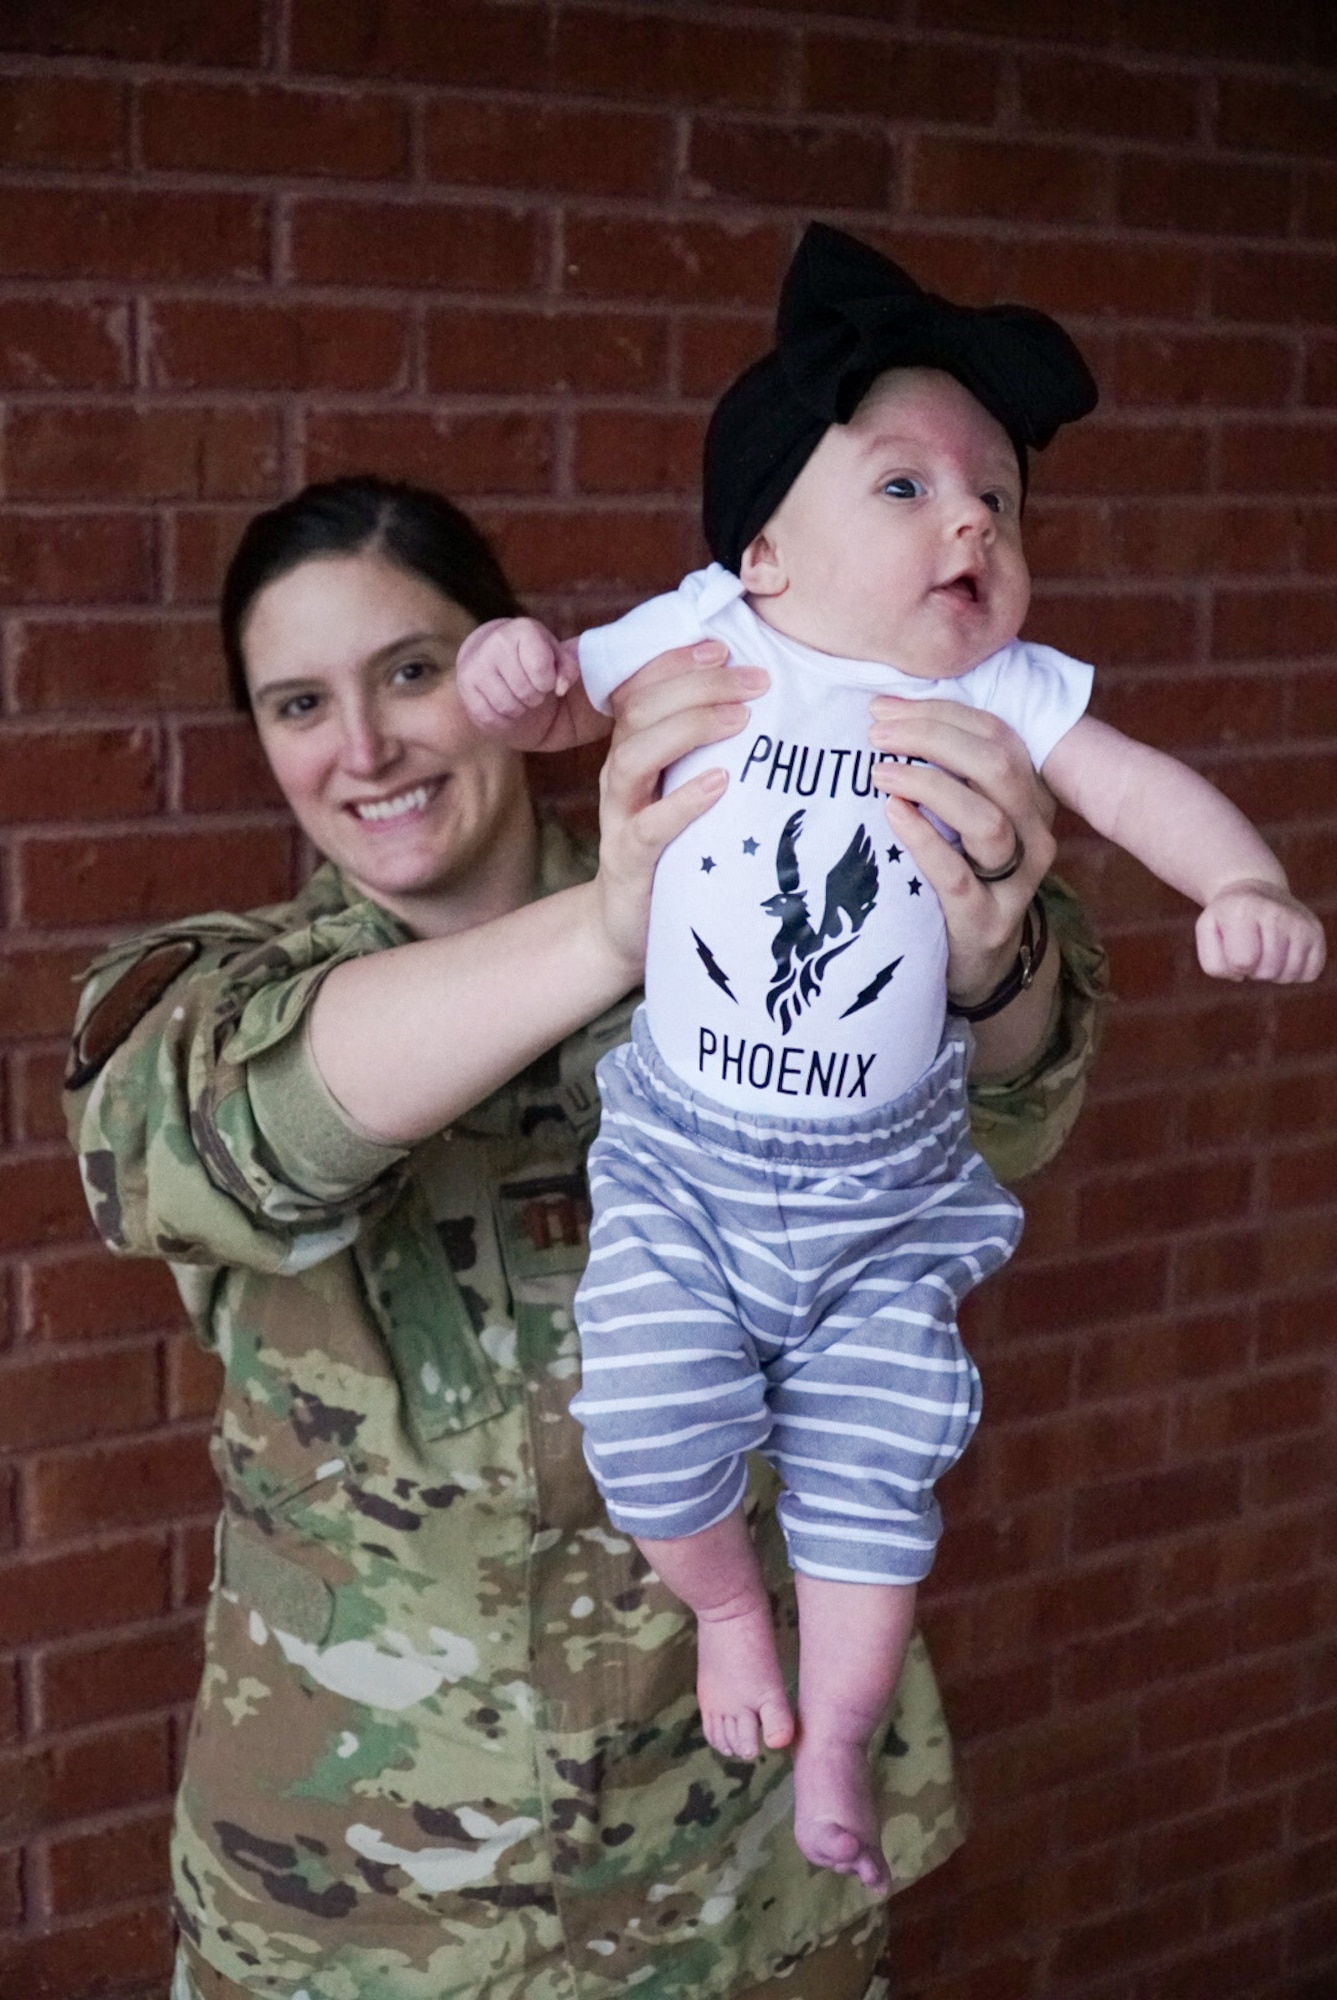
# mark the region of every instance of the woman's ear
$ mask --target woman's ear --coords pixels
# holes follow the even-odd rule
[[[760,596],[778,596],[788,588],[787,571],[779,545],[769,529],[763,529],[744,550],[739,569],[740,580],[749,594]]]

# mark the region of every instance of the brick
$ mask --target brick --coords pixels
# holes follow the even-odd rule
[[[788,235],[778,228],[758,226],[735,228],[704,221],[656,224],[637,218],[572,216],[566,228],[565,284],[573,295],[623,297],[686,303],[771,305],[788,255]]]
[[[694,493],[699,489],[704,423],[693,415],[628,410],[590,412],[578,419],[572,473],[577,492],[641,492],[649,496],[673,492]]]
[[[997,113],[1001,63],[996,52],[956,44],[951,46],[856,33],[834,33],[826,26],[812,29],[804,36],[801,99],[804,109],[891,120],[927,119],[933,123],[991,125]]]
[[[1298,1663],[1293,1659],[1277,1656],[1270,1660],[1230,1663],[1186,1686],[1151,1690],[1141,1704],[1140,1735],[1144,1754],[1168,1751],[1190,1744],[1209,1741],[1295,1713],[1301,1702]]]
[[[53,1557],[11,1562],[0,1568],[0,1642],[9,1646],[29,1645],[106,1629],[154,1617],[168,1609],[169,1574],[166,1543],[160,1540],[121,1541],[95,1550],[63,1550]]]
[[[136,619],[35,622],[20,625],[13,631],[16,703],[21,711],[44,712],[93,709],[169,710],[227,706],[226,682],[215,618],[174,616]]]
[[[1308,404],[1328,408],[1337,405],[1337,340],[1315,340],[1309,346],[1306,354],[1303,390],[1303,401]]]
[[[1293,343],[1278,336],[1234,334],[1182,334],[1121,332],[1112,347],[1112,366],[1102,374],[1102,386],[1118,403],[1175,407],[1214,407],[1249,409],[1280,405],[1289,400],[1296,370]]]
[[[1157,158],[1149,155],[1129,155],[1120,162],[1117,189],[1117,210],[1120,223],[1137,228],[1162,228],[1197,233],[1266,236],[1284,234],[1290,225],[1291,177],[1287,169],[1233,162]]]
[[[249,719],[237,718],[222,721],[182,725],[178,730],[181,808],[187,812],[247,811],[268,807],[284,810],[284,799],[271,773],[253,723]]]
[[[639,594],[670,588],[691,564],[696,545],[695,515],[664,510],[603,512],[565,510],[561,513],[500,513],[487,519],[486,528],[507,574],[521,593],[545,590],[617,590]]]
[[[1288,993],[1278,1014],[1276,1044],[1276,1053],[1283,1057],[1320,1055],[1328,1058],[1334,1045],[1332,1036],[1337,1028],[1337,998],[1329,986]]]
[[[1278,1990],[1274,1983],[1282,1971],[1285,1948],[1284,1922],[1277,1920],[1256,1927],[1250,1935],[1213,1945],[1204,1945],[1176,1956],[1154,1972],[1142,1989],[1148,2000],[1215,2000],[1232,1986],[1239,1993],[1260,1993]],[[1292,1985],[1288,1990],[1299,2000],[1304,2000]]]
[[[1068,579],[1106,577],[1114,573],[1106,508],[1096,502],[1055,500],[1029,497],[1026,510],[1025,543],[1028,563],[1033,579]]]
[[[1157,1157],[1167,1150],[1176,1113],[1175,1100],[1165,1089],[1115,1100],[1092,1101],[1063,1150],[1063,1173],[1078,1176],[1091,1168],[1115,1166]],[[1119,990],[1124,991],[1121,974]]]
[[[998,296],[1017,298],[1067,320],[1078,315],[1117,315],[1169,319],[1193,317],[1198,311],[1206,287],[1207,261],[1203,251],[1183,245],[1129,244],[1105,236],[1098,241],[1041,238],[1032,233],[999,246]]]
[[[15,1054],[11,1064],[13,1124],[13,1135],[18,1144],[64,1141],[66,1134],[63,1107],[63,1084],[66,1050],[63,1042],[55,1048],[25,1050]]]
[[[1241,1477],[1236,1465],[1203,1463],[1171,1467],[1127,1480],[1104,1483],[1073,1496],[1072,1545],[1077,1552],[1095,1552],[1160,1532],[1165,1522],[1173,1520],[1177,1529],[1235,1518],[1241,1509]]]
[[[1318,494],[1337,494],[1337,429],[1331,423],[1310,418],[1299,422],[1272,421],[1231,425],[1222,430],[1220,478],[1226,490],[1256,495],[1289,492],[1307,500]]]
[[[1004,218],[1009,221],[1092,222],[1102,219],[1106,204],[1106,167],[1103,158],[1089,149],[1019,141],[948,139],[918,136],[913,143],[907,194],[914,212],[930,216],[959,215]]]
[[[0,1661],[0,1742],[11,1742],[19,1736],[22,1705],[17,1669],[13,1662]]]
[[[1073,1389],[1073,1357],[1069,1343],[1058,1347],[1017,1352],[1011,1351],[976,1353],[982,1367],[991,1422],[997,1424],[1056,1413],[1071,1405]]]
[[[27,1337],[44,1343],[78,1342],[157,1331],[180,1324],[182,1310],[176,1290],[165,1265],[151,1260],[115,1260],[99,1249],[29,1266],[23,1276],[22,1324]]]
[[[1080,1641],[1065,1649],[1059,1673],[1063,1698],[1077,1705],[1103,1700],[1118,1692],[1135,1692],[1164,1681],[1191,1679],[1218,1660],[1229,1644],[1229,1615],[1222,1606],[1201,1606],[1191,1610],[1177,1609],[1170,1617],[1149,1618],[1126,1630]]]
[[[1064,1841],[1079,1848],[1165,1821],[1168,1807],[1174,1817],[1212,1805],[1220,1795],[1223,1756],[1216,1745],[1199,1745],[1158,1758],[1135,1761],[1127,1771],[1106,1773],[1096,1785],[1073,1787],[1064,1807]]]
[[[1213,762],[1207,773],[1215,784],[1256,821],[1277,823],[1298,818],[1326,816],[1331,795],[1331,773],[1321,749],[1301,750],[1294,755],[1283,751],[1251,758],[1225,758]],[[1278,627],[1271,626],[1271,644],[1278,647]],[[1218,639],[1220,650],[1224,653],[1227,647]]]
[[[1213,0],[1184,0],[1170,13],[1154,0],[1125,0],[1121,34],[1130,46],[1190,56],[1200,61],[1214,57],[1294,64],[1319,57],[1327,44],[1318,20],[1324,10],[1312,8],[1303,0],[1296,4],[1280,4],[1265,10],[1247,7],[1222,7]]]
[[[1289,1298],[1269,1301],[1263,1313],[1258,1338],[1259,1360],[1265,1362],[1309,1352],[1326,1355],[1329,1339],[1327,1331],[1333,1308],[1333,1282],[1327,1279],[1314,1289]]]
[[[531,188],[547,193],[607,194],[623,197],[664,197],[670,192],[674,158],[672,122],[666,115],[580,106],[488,101],[456,97],[428,104],[425,122],[425,168],[427,180],[460,185]]]
[[[169,1341],[166,1352],[167,1364],[166,1415],[173,1421],[194,1418],[211,1418],[215,1411],[222,1383],[221,1367],[217,1356],[202,1348],[192,1336],[182,1334]]]
[[[1135,590],[1107,594],[1097,589],[1084,591],[1046,585],[1035,593],[1025,634],[1083,658],[1098,660],[1103,667],[1132,666],[1160,667],[1177,662],[1195,661],[1201,653],[1198,602],[1191,594],[1145,585]]]
[[[75,1162],[60,1154],[0,1155],[0,1252],[20,1250],[55,1243],[77,1242],[89,1239],[91,1229]]]
[[[8,0],[0,25],[0,48],[34,54],[103,57],[133,62],[185,62],[200,66],[242,66],[260,63],[263,53],[263,0],[241,0],[221,12],[210,0],[177,0],[166,10],[155,0]]]
[[[1146,68],[1070,56],[1023,54],[1018,68],[1019,104],[1023,123],[1045,131],[1105,137],[1182,142],[1192,139],[1196,130],[1199,87],[1195,78],[1157,73]]]
[[[44,1731],[59,1731],[125,1716],[143,1714],[192,1700],[198,1684],[201,1661],[199,1623],[193,1616],[101,1644],[52,1648],[37,1658],[34,1676],[38,1711]]]
[[[21,167],[114,168],[125,164],[127,127],[127,94],[120,85],[109,80],[47,74],[0,78],[0,165]]]
[[[551,418],[527,413],[455,414],[429,410],[418,412],[373,410],[369,411],[312,411],[306,427],[306,477],[315,480],[363,470],[440,487],[456,495],[546,493],[553,483],[556,445]]]
[[[1146,1888],[1184,1881],[1228,1867],[1254,1854],[1265,1853],[1277,1846],[1281,1832],[1281,1804],[1275,1797],[1224,1807],[1171,1826],[1147,1830],[1142,1839],[1138,1881]]]
[[[1285,734],[1285,687],[1272,676],[1220,673],[1212,676],[1180,675],[1173,679],[1129,681],[1104,689],[1098,709],[1103,720],[1165,749],[1264,742]],[[1127,986],[1121,980],[1118,991],[1130,998]]]
[[[1311,322],[1330,324],[1337,312],[1337,255],[1331,249],[1257,250],[1243,248],[1218,251],[1213,257],[1210,274],[1210,303],[1213,316],[1274,323]]]
[[[60,949],[22,945],[10,938],[0,959],[0,1031],[7,1037],[34,1037],[62,1031],[72,1022],[76,989],[72,983],[87,964],[90,954],[86,947]]]
[[[412,0],[294,0],[291,29],[291,60],[294,71],[448,84],[453,87],[496,86],[508,89],[534,89],[549,81],[548,16],[543,6],[474,4],[469,0],[453,0],[449,10]]]
[[[1162,1401],[1145,1399],[1113,1410],[1082,1410],[1041,1425],[1024,1425],[995,1437],[994,1451],[999,1489],[1005,1503],[1027,1499],[1058,1487],[1068,1489],[1108,1476],[1162,1465],[1166,1458],[1167,1414]]]
[[[1337,90],[1330,84],[1301,82],[1297,78],[1271,79],[1254,76],[1247,78],[1224,76],[1218,82],[1217,134],[1221,144],[1307,156],[1337,154]]]
[[[0,1945],[0,1977],[11,1983],[8,1989],[25,2000],[71,2000],[71,1995],[142,1991],[144,1982],[158,1981],[154,1991],[162,1992],[171,1973],[175,1937],[164,1904],[127,1910],[93,1921],[16,1937]]]
[[[244,529],[256,510],[251,505],[195,507],[187,505],[172,510],[168,522],[169,552],[164,587],[168,603],[207,606],[213,617],[226,570]]]
[[[22,1857],[16,1852],[0,1857],[0,1928],[9,1928],[21,1924],[24,1912]]]
[[[144,1524],[217,1509],[218,1491],[203,1438],[194,1434],[160,1433],[142,1440],[36,1457],[27,1463],[30,1534],[34,1545],[83,1533]]]
[[[1153,1246],[1129,1253],[1072,1258],[1035,1267],[1020,1263],[995,1282],[1005,1290],[1004,1326],[1022,1335],[1083,1328],[1162,1309],[1169,1266],[1165,1251]]]
[[[34,836],[22,843],[17,854],[20,902],[27,922],[37,926],[61,924],[144,923],[215,907],[224,897],[242,907],[280,900],[290,892],[292,836],[286,827],[204,832],[109,833],[84,836]]]
[[[1337,1142],[1320,1143],[1271,1155],[1267,1166],[1266,1199],[1269,1208],[1321,1206],[1331,1202],[1337,1183]]]
[[[972,1768],[985,1796],[1020,1797],[1069,1785],[1084,1778],[1126,1767],[1133,1759],[1134,1739],[1131,1715],[1121,1707],[1109,1706],[1068,1715],[1060,1712],[1041,1725],[1009,1732],[1007,1736],[976,1746],[972,1754]]]
[[[195,1523],[178,1527],[174,1532],[177,1549],[177,1603],[182,1608],[201,1608],[206,1604],[210,1593],[215,1567],[215,1523]]]
[[[1315,1578],[1300,1578],[1243,1594],[1232,1606],[1231,1629],[1232,1650],[1238,1654],[1273,1652],[1282,1646],[1303,1647],[1325,1627],[1326,1592]],[[1308,1768],[1302,1758],[1296,1769]]]
[[[1047,493],[1097,493],[1143,497],[1150,493],[1197,493],[1206,487],[1208,475],[1208,434],[1203,426],[1187,422],[1120,422],[1098,418],[1067,433],[1046,460],[1036,482]]]
[[[1055,1703],[1052,1669],[1035,1660],[990,1673],[979,1673],[953,1681],[951,1696],[954,1726],[966,1740],[978,1736],[984,1731],[997,1732],[1031,1723],[1052,1713]]]
[[[73,278],[96,281],[169,283],[214,278],[230,283],[266,278],[269,256],[269,216],[265,202],[248,194],[117,189],[114,196],[92,197],[86,188],[0,188],[0,274],[12,278]]]
[[[1078,1362],[1078,1392],[1082,1399],[1110,1398],[1144,1393],[1231,1373],[1244,1373],[1251,1359],[1253,1331],[1250,1315],[1228,1311],[1163,1323],[1144,1329],[1129,1329],[1090,1335],[1081,1344]]]
[[[1230,579],[1256,575],[1290,574],[1298,565],[1303,547],[1304,525],[1297,508],[1282,502],[1208,500],[1132,501],[1115,505],[1111,511],[1111,540],[1119,572],[1130,576],[1177,575]]]
[[[1248,1211],[1252,1195],[1253,1173],[1250,1160],[1198,1162],[1190,1174],[1180,1166],[1087,1185],[1079,1197],[1079,1239],[1085,1244],[1103,1245],[1129,1237],[1139,1240],[1150,1234],[1190,1229],[1201,1223],[1219,1222]]]
[[[11,605],[106,603],[142,603],[152,597],[154,588],[152,530],[148,520],[131,514],[86,515],[64,509],[58,514],[0,512],[0,591]]]
[[[988,35],[1000,35],[1021,41],[1026,39],[1096,45],[1114,40],[1118,18],[1114,0],[1091,0],[1078,11],[1068,7],[1063,0],[1030,0],[1024,9],[1018,9],[1013,0],[935,0],[933,23],[936,31],[957,30]]]
[[[68,1358],[39,1353],[37,1357],[10,1357],[10,1365],[0,1367],[0,1450],[18,1451],[116,1434],[152,1425],[159,1413],[157,1354],[151,1345]],[[4,1627],[4,1610],[0,1608],[0,1633]]]
[[[81,1912],[108,1902],[163,1893],[169,1881],[168,1848],[171,1825],[170,1814],[160,1812],[144,1818],[125,1819],[97,1831],[49,1843],[47,1865],[53,1915],[60,1916]]]
[[[117,301],[66,302],[52,298],[32,299],[17,298],[0,301],[0,390],[112,389],[127,386],[131,379],[129,307]]]
[[[1337,167],[1310,167],[1303,175],[1301,200],[1300,233],[1306,237],[1330,240],[1337,234]]]
[[[144,726],[124,730],[0,728],[0,823],[68,818],[73,804],[81,817],[93,820],[136,816],[155,810],[160,796],[160,747],[155,730]]]
[[[1070,1990],[1073,1981],[1152,1960],[1200,1935],[1205,1917],[1205,1893],[1192,1884],[1152,1898],[1143,1897],[1135,1907],[1127,1907],[1089,1923],[1073,1926],[1062,1935],[1051,1962],[1051,1975],[1061,1990]],[[1129,1993],[1133,1990],[1126,1977],[1116,1991]]]
[[[592,92],[622,98],[637,97],[698,107],[726,104],[768,109],[785,109],[789,43],[784,33],[757,25],[717,23],[701,18],[688,22],[640,11],[624,16],[574,5],[563,9],[556,22],[552,83],[562,92]]]
[[[680,320],[679,341],[680,386],[685,395],[715,397],[769,348],[773,337],[770,323],[751,317],[708,318],[688,315]]]
[[[404,314],[384,308],[303,303],[291,306],[174,301],[154,305],[147,360],[152,382],[157,388],[290,391],[394,391],[406,387],[408,368],[408,326]]]
[[[143,156],[147,167],[253,175],[320,176],[367,180],[407,176],[410,165],[406,106],[388,93],[319,91],[249,82],[237,85],[191,83],[177,76],[167,82],[143,84],[139,96]]]
[[[530,394],[576,391],[603,393],[664,389],[667,385],[668,328],[664,317],[620,312],[555,311],[537,308],[530,311],[459,309],[430,314],[427,326],[426,387],[430,392],[479,391],[518,391]]]
[[[40,1750],[30,1749],[0,1761],[0,1825],[6,1838],[166,1797],[172,1785],[169,1731],[165,1720],[160,1719],[64,1740]]]
[[[538,280],[544,233],[538,217],[508,208],[467,207],[436,201],[391,202],[309,197],[294,200],[292,223],[292,271],[298,282],[495,291],[526,290]]]
[[[277,498],[279,478],[279,433],[277,413],[266,410],[201,410],[142,407],[11,411],[8,426],[6,476],[11,495],[29,499],[104,498],[111,499],[234,498]]]
[[[1138,1614],[1141,1597],[1141,1569],[1136,1559],[1103,1564],[1096,1568],[1073,1568],[1059,1578],[1041,1586],[1038,1597],[1036,1628],[1046,1646],[1126,1624]]]
[[[787,122],[781,126],[749,122],[698,119],[692,125],[686,172],[686,191],[696,197],[733,199],[775,206],[884,208],[889,200],[896,155],[886,132]]]

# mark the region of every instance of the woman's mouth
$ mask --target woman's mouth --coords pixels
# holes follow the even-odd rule
[[[402,821],[425,810],[445,782],[441,777],[418,785],[382,799],[350,802],[348,809],[360,823],[381,825]]]

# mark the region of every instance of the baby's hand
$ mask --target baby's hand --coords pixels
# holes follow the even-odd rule
[[[535,747],[546,732],[560,704],[580,677],[576,642],[560,642],[535,620],[518,617],[492,620],[469,634],[459,649],[456,666],[457,684],[466,711],[479,730],[523,749]]]
[[[1203,969],[1212,976],[1238,981],[1250,979],[1284,983],[1311,981],[1322,971],[1326,955],[1324,929],[1316,916],[1282,887],[1263,881],[1236,883],[1218,892],[1201,912],[1196,925],[1197,952]]]

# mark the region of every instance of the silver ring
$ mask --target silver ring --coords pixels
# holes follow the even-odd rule
[[[991,884],[1007,880],[1017,873],[1025,858],[1024,842],[1019,831],[1014,829],[1015,844],[1012,854],[1004,864],[994,869],[984,869],[966,850],[962,849],[965,860],[978,881],[985,884]]]

